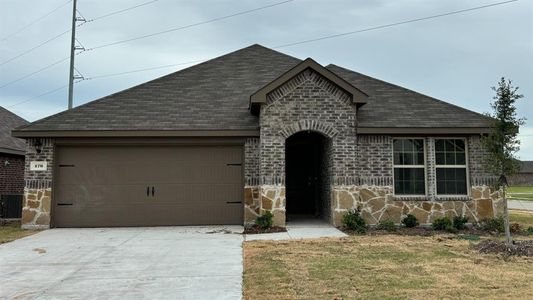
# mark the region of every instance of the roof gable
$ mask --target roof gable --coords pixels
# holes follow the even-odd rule
[[[21,139],[16,138],[12,136],[12,130],[18,127],[29,123],[22,118],[0,106],[0,153],[6,153],[23,155],[25,152],[25,141]]]
[[[289,81],[301,73],[308,69],[311,69],[325,78],[346,92],[351,98],[352,103],[358,105],[362,105],[366,103],[368,96],[363,92],[342,78],[319,64],[311,58],[308,58],[295,66],[255,92],[250,97],[250,109],[252,113],[257,114],[259,105],[266,103],[268,94]]]

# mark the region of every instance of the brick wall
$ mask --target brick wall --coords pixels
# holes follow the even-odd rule
[[[392,153],[392,137],[388,136],[381,136],[359,135],[357,138],[357,152],[354,154],[357,158],[357,174],[358,180],[357,185],[365,184],[372,185],[383,186],[392,185],[393,168]]]
[[[485,167],[485,164],[488,153],[484,148],[481,141],[481,136],[470,136],[468,139],[468,148],[469,170],[471,178],[471,185],[478,185],[491,184],[495,180],[494,175],[489,172]]]
[[[12,195],[23,194],[24,188],[24,156],[13,155],[7,154],[0,154],[0,195]]]
[[[259,184],[259,144],[260,146],[259,138],[250,138],[246,139],[244,148],[245,154],[244,168],[245,178],[245,185],[250,186],[254,186]]]
[[[301,73],[268,95],[266,104],[261,107],[260,116],[261,139],[260,146],[260,172],[262,184],[284,184],[285,172],[285,139],[296,132],[308,130],[319,132],[331,139],[332,145],[332,176],[335,180],[345,178],[354,178],[356,173],[356,133],[355,129],[356,117],[356,108],[351,103],[350,96],[314,71],[306,70]]]

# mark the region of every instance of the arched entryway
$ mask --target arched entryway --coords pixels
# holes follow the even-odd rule
[[[311,131],[303,131],[292,135],[286,139],[285,147],[286,185],[286,216],[288,222],[295,219],[308,218],[320,218],[329,222],[331,214],[330,202],[331,144],[331,140],[327,137],[317,132]]]

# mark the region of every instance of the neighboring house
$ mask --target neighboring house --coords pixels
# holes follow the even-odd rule
[[[27,121],[14,114],[0,106],[0,217],[5,218],[20,218],[21,200],[20,200],[24,190],[24,161],[26,150],[26,144],[25,140],[17,138],[11,136],[11,131],[17,127],[28,124]]]
[[[514,175],[510,176],[509,183],[512,186],[533,186],[533,161],[521,161],[520,164],[520,169],[518,173]]]
[[[365,219],[371,224],[387,218],[397,223],[408,213],[416,215],[421,223],[429,224],[437,217],[463,215],[472,221],[498,215],[501,210],[501,200],[486,185],[492,178],[482,167],[485,152],[480,144],[480,135],[489,132],[490,119],[482,115],[377,79],[334,65],[322,66],[311,59],[301,60],[258,45],[248,47],[40,120],[14,131],[15,136],[28,139],[27,160],[34,164],[34,170],[26,169],[26,200],[23,212],[23,227],[72,227],[236,224],[251,223],[265,211],[273,212],[275,225],[283,226],[288,218],[298,215],[318,217],[339,226],[342,215],[352,208],[360,208]]]

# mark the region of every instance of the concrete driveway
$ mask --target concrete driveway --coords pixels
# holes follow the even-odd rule
[[[242,226],[214,226],[212,227],[171,227],[125,228],[65,229],[52,229],[9,243],[0,245],[0,299],[137,299],[141,298],[158,299],[240,299],[242,294],[242,234]]]

